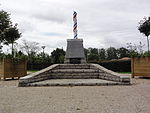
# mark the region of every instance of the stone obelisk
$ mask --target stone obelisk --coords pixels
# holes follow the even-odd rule
[[[77,30],[77,14],[74,10],[73,15],[73,20],[74,24],[73,26],[74,38],[72,39],[67,39],[67,48],[65,58],[65,62],[63,63],[72,64],[77,64],[86,63],[86,60],[84,52],[83,41],[82,39],[78,39]]]

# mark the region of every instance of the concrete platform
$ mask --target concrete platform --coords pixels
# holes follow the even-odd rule
[[[130,83],[123,83],[110,81],[99,79],[50,79],[52,80],[48,80],[37,82],[32,83],[28,84],[28,86],[32,86],[34,87],[39,86],[37,87],[42,86],[101,86],[116,85],[130,85]]]

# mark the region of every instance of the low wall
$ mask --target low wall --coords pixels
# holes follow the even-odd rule
[[[133,57],[131,61],[132,76],[132,77],[137,76],[150,77],[150,57]]]
[[[24,76],[27,75],[27,67],[26,69],[27,65],[27,62],[24,60],[17,60],[17,61],[10,59],[1,59],[0,62],[0,80],[2,77],[5,81],[6,78],[11,78],[18,77],[19,78]]]

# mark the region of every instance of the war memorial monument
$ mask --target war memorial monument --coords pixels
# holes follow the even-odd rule
[[[120,76],[119,74],[105,68],[97,64],[91,64],[86,62],[85,54],[84,53],[83,40],[78,38],[77,33],[77,14],[75,11],[73,14],[73,19],[74,23],[73,27],[74,37],[73,39],[68,39],[67,42],[67,46],[64,64],[55,64],[48,67],[37,72],[31,74],[24,77],[20,78],[18,86],[22,87],[33,86],[82,86],[87,85],[91,86],[96,85],[129,85],[130,83],[130,77],[128,76]]]

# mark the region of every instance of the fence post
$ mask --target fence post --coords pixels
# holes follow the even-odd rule
[[[134,57],[132,57],[131,62],[131,68],[132,74],[132,78],[134,78]]]

